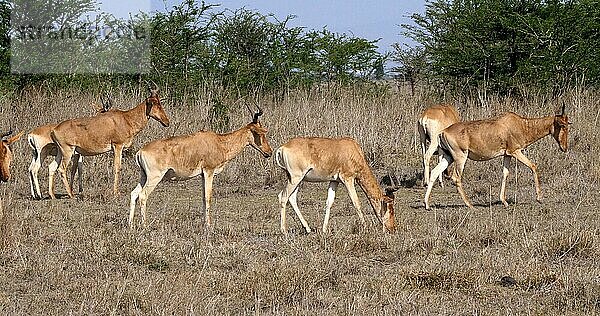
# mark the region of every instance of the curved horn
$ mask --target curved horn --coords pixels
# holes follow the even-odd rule
[[[13,131],[12,130],[8,130],[10,131],[0,133],[0,139],[5,137],[11,135]]]
[[[246,102],[245,104],[246,108],[247,108],[251,115],[253,115],[254,112],[253,111]]]
[[[253,122],[256,123],[257,123],[260,116],[263,115],[263,111],[262,110],[258,105],[257,103],[256,106],[258,110],[259,111],[255,113],[253,117]]]
[[[259,111],[255,112],[251,109],[247,103],[246,102],[246,106],[249,111],[253,117],[252,123],[257,123],[260,116],[263,115],[263,112],[261,108],[256,104],[255,106],[256,106],[258,110]]]

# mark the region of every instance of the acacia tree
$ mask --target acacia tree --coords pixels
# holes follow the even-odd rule
[[[559,1],[531,0],[433,0],[427,2],[425,13],[411,15],[415,25],[403,25],[406,35],[422,46],[434,76],[448,82],[457,82],[458,88],[469,89],[474,88],[499,91],[513,91],[524,83],[547,87],[558,87],[570,84],[585,73],[590,84],[598,83],[598,65],[600,58],[592,52],[597,50],[600,42],[597,25],[600,15],[599,1],[585,0]]]
[[[267,16],[243,8],[233,11],[226,12],[216,21],[214,42],[216,55],[220,57],[220,78],[224,86],[233,87],[240,95],[256,90],[270,90],[277,85],[278,76],[282,74],[281,69],[285,64],[281,59],[286,56],[280,43],[282,32],[285,28],[285,22],[270,21],[271,16]]]
[[[271,15],[265,15],[245,9],[240,9],[235,11],[227,12],[219,17],[216,22],[215,41],[215,53],[221,58],[220,67],[224,86],[233,87],[242,94],[248,91],[285,91],[284,87],[291,88],[311,85],[317,82],[335,81],[344,84],[354,83],[358,79],[365,79],[371,77],[381,68],[386,57],[377,52],[376,42],[356,37],[331,32],[327,30],[305,32],[302,27],[288,27],[288,23],[293,17],[289,16],[281,22]]]
[[[214,22],[219,14],[211,12],[217,5],[201,3],[191,0],[187,0],[165,12],[157,12],[151,18],[151,51],[153,68],[155,73],[166,80],[170,86],[184,90],[191,86],[195,89],[191,83],[200,83],[207,84],[211,83],[219,62],[211,43],[215,30]]]
[[[10,28],[10,7],[8,1],[0,1],[0,80],[7,78],[10,72],[10,40],[9,36]]]
[[[428,74],[428,65],[423,47],[419,46],[415,47],[410,47],[407,45],[401,45],[397,43],[392,44],[394,51],[391,56],[392,60],[398,64],[398,66],[393,67],[392,71],[395,75],[395,80],[408,82],[411,88],[411,95],[414,95],[415,90],[415,86],[422,78]]]
[[[4,37],[0,42],[0,69],[9,79],[24,78],[29,82],[34,78],[53,82],[74,83],[78,84],[105,81],[108,85],[139,84],[150,66],[116,58],[127,52],[142,53],[150,48],[152,77],[169,88],[171,97],[178,98],[204,86],[220,89],[225,94],[243,96],[253,93],[277,93],[282,95],[291,89],[310,87],[316,83],[334,81],[343,84],[351,84],[359,80],[382,75],[386,57],[377,52],[376,41],[331,32],[326,29],[315,31],[289,26],[293,16],[280,20],[273,16],[245,9],[217,11],[217,5],[187,0],[162,12],[139,14],[128,19],[118,19],[111,15],[94,11],[97,5],[95,0],[21,0],[15,5],[25,9],[18,12],[28,12],[27,7],[35,3],[35,8],[47,23],[42,29],[52,29],[56,35],[69,28],[85,30],[94,25],[135,33],[140,29],[150,29],[149,45],[141,45],[137,42],[124,39],[96,38],[94,34],[85,34],[90,40],[82,44],[68,41],[52,43],[59,45],[55,56],[68,71],[62,74],[43,73],[33,76],[8,75],[9,59],[9,17],[12,7],[4,1],[0,3],[1,31]],[[81,75],[93,61],[99,70],[98,75],[91,76]],[[129,73],[109,72],[102,69],[120,69],[130,66]],[[24,60],[36,61],[36,55],[21,54]],[[35,53],[42,55],[48,52],[44,43]],[[93,10],[94,20],[80,18]],[[17,20],[22,19],[26,25],[27,15],[17,16]],[[68,53],[77,57],[66,58],[60,53]],[[79,46],[87,48],[80,51]]]
[[[357,79],[366,79],[372,76],[380,67],[383,63],[386,57],[377,52],[377,40],[371,41],[361,38],[335,33],[324,29],[320,31],[310,31],[307,38],[314,43],[314,52],[318,67],[316,70],[321,81],[335,81],[344,84],[353,83]]]

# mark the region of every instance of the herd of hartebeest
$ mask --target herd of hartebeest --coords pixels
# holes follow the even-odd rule
[[[560,114],[537,118],[525,118],[510,112],[495,118],[474,121],[462,122],[456,109],[451,104],[428,107],[417,121],[423,155],[425,194],[424,203],[427,210],[432,188],[437,178],[442,185],[442,173],[447,172],[467,206],[472,207],[462,187],[462,174],[467,158],[482,162],[503,155],[503,175],[499,199],[507,207],[505,187],[512,156],[532,169],[538,202],[541,198],[537,168],[521,151],[526,147],[547,135],[552,135],[563,151],[567,151],[569,122],[564,105]],[[138,105],[126,111],[112,109],[103,100],[103,106],[95,116],[67,120],[58,124],[45,125],[32,130],[27,137],[34,155],[29,170],[32,197],[42,199],[37,173],[48,154],[55,157],[49,168],[49,196],[54,200],[54,175],[58,169],[69,197],[73,198],[73,181],[78,170],[81,175],[81,158],[112,151],[114,155],[114,193],[118,192],[119,174],[123,149],[130,146],[134,137],[146,126],[151,117],[167,128],[169,119],[161,104],[157,86],[149,87],[149,96]],[[352,138],[328,138],[313,137],[292,139],[275,150],[275,163],[287,172],[287,184],[279,194],[281,210],[281,232],[287,233],[286,206],[289,201],[307,233],[312,231],[296,204],[300,181],[329,182],[325,213],[322,229],[326,231],[337,186],[341,183],[345,185],[363,226],[365,221],[355,187],[355,183],[361,187],[384,230],[395,231],[394,208],[394,192],[399,189],[394,183],[383,191],[371,170],[359,144]],[[141,148],[135,156],[140,170],[140,180],[130,195],[129,227],[133,227],[136,204],[139,200],[142,217],[142,226],[146,226],[146,204],[149,195],[163,178],[183,180],[202,175],[204,179],[204,204],[206,225],[211,226],[210,204],[214,176],[223,170],[226,163],[238,155],[248,145],[256,149],[267,159],[274,153],[267,139],[267,129],[258,121],[263,111],[257,106],[257,113],[249,109],[253,115],[252,121],[239,129],[225,134],[204,131],[152,141]],[[12,132],[1,133],[0,160],[0,180],[5,182],[10,179],[10,166],[13,156],[10,145],[21,137],[23,132],[6,139]],[[437,151],[440,162],[429,172],[429,161]],[[71,178],[67,177],[68,166],[72,162]],[[81,191],[81,176],[78,187]]]

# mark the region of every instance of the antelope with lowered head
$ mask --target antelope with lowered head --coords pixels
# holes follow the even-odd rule
[[[166,127],[169,126],[169,119],[162,106],[158,93],[158,87],[154,84],[153,88],[149,87],[149,96],[141,103],[128,111],[113,110],[91,117],[67,120],[61,123],[51,131],[52,139],[59,149],[55,158],[56,164],[51,164],[52,168],[49,172],[49,194],[54,200],[54,176],[57,166],[62,176],[63,183],[70,198],[74,197],[72,189],[67,179],[66,171],[71,158],[75,152],[83,156],[91,156],[101,154],[112,150],[114,154],[113,167],[114,174],[113,193],[118,196],[119,176],[123,149],[131,146],[133,139],[147,124],[151,117]]]
[[[346,188],[364,228],[366,224],[357,193],[355,187],[355,181],[363,190],[384,230],[391,232],[395,231],[394,206],[394,198],[393,193],[398,187],[387,188],[385,192],[381,189],[367,162],[364,154],[358,143],[353,138],[295,138],[278,148],[275,153],[275,162],[286,171],[287,181],[286,187],[278,194],[281,210],[281,217],[280,228],[282,233],[287,234],[286,207],[289,202],[300,220],[306,232],[310,233],[311,229],[299,210],[297,203],[297,196],[299,184],[303,181],[314,182],[329,182],[328,194],[322,230],[326,233],[329,220],[331,207],[334,201],[336,190],[339,183],[343,183]]]
[[[202,174],[204,181],[204,196],[205,222],[207,227],[211,227],[211,200],[214,176],[221,172],[227,163],[241,153],[246,146],[250,146],[256,149],[267,159],[273,153],[267,138],[267,129],[260,125],[259,118],[263,113],[258,106],[258,111],[254,114],[251,122],[237,130],[226,134],[218,134],[211,131],[200,131],[190,135],[177,136],[154,141],[147,144],[137,152],[136,157],[137,164],[140,168],[140,181],[131,193],[129,221],[129,227],[133,229],[133,224],[136,202],[139,200],[142,218],[142,226],[146,228],[146,206],[148,197],[163,178],[171,180],[186,180]]]
[[[437,151],[439,140],[438,136],[441,131],[453,124],[460,121],[460,116],[456,109],[453,105],[445,104],[436,105],[426,108],[420,117],[417,124],[420,137],[420,142],[423,156],[424,176],[424,185],[427,185],[429,181],[430,171],[430,161],[432,157]],[[443,188],[443,183],[441,173],[439,179],[439,183]],[[440,160],[442,156],[438,153]]]
[[[12,130],[7,132],[0,132],[0,141],[1,139],[0,148],[0,182],[7,182],[11,179],[10,166],[13,159],[13,155],[11,145],[19,139],[23,134],[22,132],[7,139],[4,139],[12,134]]]
[[[463,200],[468,207],[473,207],[466,195],[462,186],[462,175],[467,158],[477,161],[485,161],[503,155],[503,173],[500,194],[500,200],[504,205],[508,206],[506,199],[506,180],[509,174],[510,157],[514,157],[532,170],[536,193],[536,200],[541,203],[541,193],[536,164],[532,163],[522,152],[527,146],[550,134],[556,140],[561,150],[566,153],[568,146],[568,132],[570,123],[563,104],[561,114],[554,115],[538,118],[525,118],[511,112],[506,113],[499,117],[491,119],[456,123],[442,131],[439,137],[439,149],[443,155],[441,161],[432,171],[424,199],[426,209],[429,209],[429,199],[434,181],[451,163],[455,163],[455,172],[452,177]]]
[[[28,142],[32,150],[32,161],[29,168],[30,184],[31,194],[34,199],[42,199],[42,195],[40,190],[38,174],[42,164],[48,155],[55,156],[57,155],[58,149],[51,138],[50,133],[59,123],[54,124],[49,124],[38,127],[31,131],[27,136]],[[82,174],[83,168],[81,156],[76,152],[74,152],[72,160],[73,164],[77,164],[75,169],[74,165],[71,171],[70,186],[72,189],[74,178],[76,173],[79,173],[78,183],[79,185],[79,192],[83,191],[82,180]],[[112,101],[109,97],[107,100],[101,97],[102,106],[96,109],[98,113],[108,112],[112,105]],[[49,166],[49,170],[58,168],[56,166]],[[54,160],[52,164],[56,163]]]

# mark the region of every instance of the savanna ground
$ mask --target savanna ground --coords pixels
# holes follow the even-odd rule
[[[444,101],[421,90],[414,96],[401,92],[376,93],[360,90],[329,90],[295,93],[280,102],[262,101],[265,114],[262,121],[268,129],[273,149],[293,136],[354,136],[363,147],[378,178],[393,173],[404,185],[396,194],[397,234],[383,233],[360,193],[370,225],[363,230],[343,186],[339,188],[328,233],[320,233],[327,184],[303,184],[298,203],[316,233],[304,234],[295,214],[288,207],[289,236],[280,235],[277,195],[284,184],[283,171],[249,147],[216,177],[213,205],[215,228],[206,232],[201,204],[202,179],[161,183],[149,198],[149,229],[129,231],[127,224],[129,193],[139,178],[132,154],[149,140],[210,128],[209,111],[215,96],[207,91],[178,104],[169,101],[168,87],[162,102],[171,118],[172,126],[164,129],[154,120],[140,134],[124,158],[120,197],[112,197],[112,159],[109,154],[84,159],[84,191],[77,199],[31,200],[27,172],[31,153],[25,140],[14,145],[13,180],[0,186],[3,210],[0,220],[2,248],[0,252],[0,313],[5,314],[172,314],[381,315],[414,314],[430,315],[599,314],[600,302],[599,149],[600,94],[588,91],[572,91],[555,98],[532,94],[521,99],[492,97],[482,102],[466,98],[455,103],[464,119],[486,118],[510,110],[526,116],[551,115],[565,101],[572,122],[569,153],[563,154],[550,136],[531,146],[525,153],[538,164],[544,196],[543,205],[535,202],[531,172],[522,165],[513,166],[508,189],[510,205],[507,209],[497,202],[501,175],[501,160],[466,163],[464,185],[477,209],[466,209],[453,186],[435,187],[432,195],[433,209],[428,211],[422,206],[421,167],[415,123],[424,106]],[[18,96],[7,96],[0,101],[0,125],[29,130],[41,124],[92,114],[97,96],[82,92],[43,91],[32,89]],[[118,108],[126,109],[142,101],[145,95],[133,90],[112,93]],[[248,122],[250,117],[243,104],[231,102],[230,130]],[[42,189],[47,196],[47,160],[41,172]],[[65,193],[61,182],[56,182],[58,193]]]

